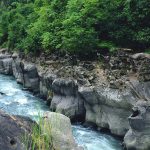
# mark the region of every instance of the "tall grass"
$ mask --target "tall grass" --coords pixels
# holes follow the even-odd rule
[[[32,130],[30,134],[26,132],[23,137],[22,140],[22,141],[25,146],[25,150],[56,150],[53,145],[53,138],[51,132],[52,134],[51,130],[52,130],[50,123],[46,122],[44,118],[42,117],[41,116],[39,112],[38,119],[38,124],[34,124],[32,127]]]

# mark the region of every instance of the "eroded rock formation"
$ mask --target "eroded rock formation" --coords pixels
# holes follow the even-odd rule
[[[0,56],[0,72],[6,74],[14,75],[17,81],[22,84],[28,89],[40,94],[49,104],[51,110],[61,113],[73,119],[81,117],[85,118],[85,122],[91,122],[95,124],[100,128],[108,128],[112,133],[117,135],[124,136],[127,131],[130,127],[127,117],[131,114],[133,106],[139,101],[150,101],[150,77],[149,68],[150,60],[149,55],[141,54],[134,54],[129,50],[121,51],[108,58],[104,63],[103,69],[99,67],[101,66],[95,62],[79,62],[79,65],[71,66],[66,58],[62,58],[65,60],[55,60],[53,61],[51,57],[45,58],[43,56],[36,60],[34,59],[34,64],[24,59],[21,59],[16,53],[12,55],[8,54],[4,51]]]
[[[63,114],[67,116],[72,119],[76,119],[82,117],[80,118],[84,117],[85,113],[84,104],[83,100],[79,94],[78,91],[78,87],[77,83],[73,80],[69,79],[68,80],[64,79],[57,78],[59,79],[55,79],[52,84],[52,89],[54,94],[52,99],[50,109]]]
[[[133,108],[133,112],[128,119],[129,120],[130,128],[128,132],[126,134],[124,138],[124,142],[127,149],[128,150],[149,150],[150,148],[150,102],[148,102],[140,101],[136,103],[136,104]]]

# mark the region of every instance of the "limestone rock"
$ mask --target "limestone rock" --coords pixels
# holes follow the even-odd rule
[[[52,85],[53,93],[54,94],[53,97],[51,104],[51,110],[61,113],[67,116],[72,119],[76,119],[78,116],[80,118],[84,117],[85,111],[84,107],[83,100],[78,93],[78,87],[74,80],[69,79],[65,79],[57,78],[59,79],[55,79]]]
[[[117,135],[122,136],[126,133],[129,128],[129,124],[128,123],[127,118],[131,112],[131,109],[133,105],[132,103],[136,102],[136,98],[127,90],[122,93],[117,89],[113,89],[104,87],[96,87],[98,88],[92,87],[83,87],[78,90],[84,99],[84,105],[86,109],[86,122],[90,122],[95,123],[98,127],[103,128],[109,128],[112,133]]]

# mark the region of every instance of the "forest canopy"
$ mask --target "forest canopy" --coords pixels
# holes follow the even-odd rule
[[[1,47],[8,47],[11,51],[15,50],[24,51],[25,53],[32,52],[45,52],[49,53],[58,52],[63,52],[71,54],[88,55],[92,53],[99,52],[103,50],[107,50],[112,51],[116,47],[122,47],[131,48],[138,51],[144,51],[150,48],[150,0],[0,0],[0,43]]]

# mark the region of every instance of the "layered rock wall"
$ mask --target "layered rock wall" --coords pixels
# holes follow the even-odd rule
[[[49,105],[51,110],[61,113],[73,119],[84,118],[86,122],[91,122],[95,124],[100,128],[108,128],[112,133],[120,136],[124,136],[127,131],[130,127],[127,117],[131,114],[132,110],[137,101],[150,101],[150,94],[149,67],[149,55],[140,54],[136,55],[125,53],[119,54],[112,56],[105,66],[105,71],[101,71],[100,69],[96,67],[96,64],[92,65],[84,66],[86,65],[78,66],[68,67],[56,64],[62,68],[55,69],[56,65],[50,63],[54,68],[48,68],[44,69],[49,71],[41,71],[40,67],[36,64],[30,63],[26,61],[19,58],[17,54],[13,55],[5,53],[0,55],[0,73],[13,75],[16,78],[17,82],[23,84],[24,87],[37,93],[47,101]],[[72,78],[67,74],[67,77],[60,77],[60,74],[66,74],[61,72],[66,70],[72,75]],[[44,67],[50,64],[46,63]],[[69,69],[75,69],[70,71]]]
[[[6,53],[7,54],[3,54],[0,58],[0,73],[4,74],[13,75],[18,83],[22,84],[25,89],[30,90],[39,95],[46,100],[49,105],[51,110],[54,111],[64,114],[69,117],[71,118],[69,119],[75,120],[79,117],[79,120],[84,118],[85,114],[83,99],[79,96],[78,91],[78,87],[77,83],[73,80],[69,79],[57,78],[57,75],[49,73],[41,73],[37,68],[35,64],[24,61],[19,58],[19,56],[15,55],[10,55]]]

